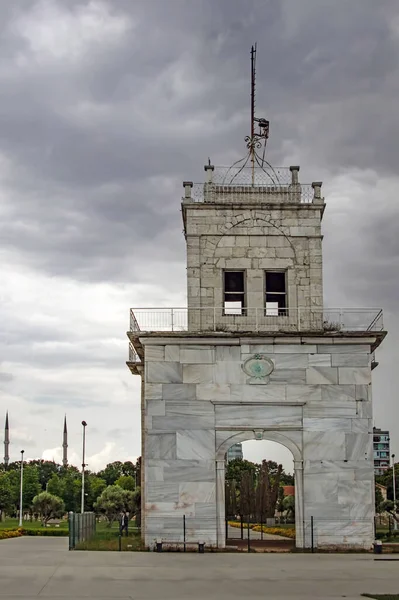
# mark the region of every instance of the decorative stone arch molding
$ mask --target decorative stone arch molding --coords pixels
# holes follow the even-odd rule
[[[296,250],[284,228],[276,223],[277,219],[266,218],[264,214],[254,210],[252,211],[247,211],[227,221],[220,229],[220,238],[216,247],[217,247],[220,241],[221,237],[228,235],[234,235],[232,229],[241,225],[252,229],[252,235],[257,235],[256,230],[257,228],[266,227],[272,227],[278,231],[278,234],[285,237],[293,250],[295,263],[297,260]],[[263,232],[260,232],[259,235],[267,235]]]
[[[224,432],[218,431],[218,436],[219,440],[222,433],[226,433],[226,439],[220,443],[216,451],[216,460],[224,460],[224,457],[228,449],[233,445],[237,443],[253,440],[261,440],[277,442],[286,447],[292,453],[294,461],[302,461],[302,451],[298,444],[299,437],[297,431],[293,432],[295,434],[296,440],[292,439],[288,431],[283,433],[278,431],[268,430],[254,428],[237,432],[229,431]]]

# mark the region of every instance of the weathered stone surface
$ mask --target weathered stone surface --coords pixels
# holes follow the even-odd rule
[[[318,335],[323,328],[322,250],[321,221],[323,207],[319,186],[315,185],[316,203],[301,204],[299,191],[292,187],[288,198],[278,191],[267,192],[247,187],[244,195],[216,189],[208,203],[184,201],[187,253],[188,331],[209,332],[210,336],[144,338],[143,443],[143,531],[146,544],[152,544],[155,536],[175,542],[182,539],[182,515],[191,519],[187,541],[203,538],[209,546],[225,545],[224,498],[225,453],[233,443],[257,439],[266,439],[280,443],[290,450],[295,460],[297,546],[310,546],[310,516],[318,522],[314,532],[316,545],[370,547],[373,537],[373,509],[372,416],[370,354],[373,337],[344,337],[339,334]],[[223,314],[225,269],[244,270],[246,315]],[[285,271],[288,315],[275,316],[265,313],[266,290],[266,270]],[[243,362],[257,354],[266,355],[275,366],[268,378],[260,377],[256,381],[242,370]]]

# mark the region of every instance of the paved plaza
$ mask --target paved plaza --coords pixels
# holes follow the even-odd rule
[[[102,552],[68,552],[67,539],[53,538],[19,538],[0,542],[0,600],[46,598],[73,600],[87,599],[176,600],[258,600],[267,598],[281,600],[360,599],[362,592],[394,593],[399,591],[399,563],[387,555],[387,560],[374,560],[373,555],[227,554],[134,553]]]

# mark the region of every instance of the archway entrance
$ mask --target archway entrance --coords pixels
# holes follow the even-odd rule
[[[295,544],[295,506],[294,463],[292,453],[279,443],[263,440],[251,440],[237,443],[230,447],[226,454],[225,489],[226,545],[265,550],[290,550]]]
[[[218,437],[220,441],[217,452],[217,501],[218,547],[224,547],[234,540],[233,545],[237,545],[236,540],[260,540],[271,539],[266,528],[278,525],[280,529],[290,525],[284,522],[290,518],[290,511],[286,509],[279,515],[273,507],[282,508],[282,497],[280,489],[280,483],[294,484],[294,500],[291,529],[295,526],[295,546],[301,549],[304,545],[303,516],[303,471],[301,443],[302,439],[300,431],[247,430],[245,431],[218,431]],[[240,443],[248,459],[243,454],[244,464],[228,465],[228,452],[233,461],[234,449],[238,450]],[[234,470],[240,471],[240,466],[244,467],[242,476]],[[283,470],[279,469],[277,459],[283,466]]]

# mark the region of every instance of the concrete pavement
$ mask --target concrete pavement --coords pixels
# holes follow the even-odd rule
[[[208,554],[105,552],[68,552],[66,538],[26,538],[0,541],[0,600],[47,598],[65,600],[101,599],[144,600],[239,600],[245,598],[256,600],[267,598],[279,600],[339,599],[360,600],[362,592],[399,593],[399,562],[392,560],[376,561],[374,555],[246,554]]]

